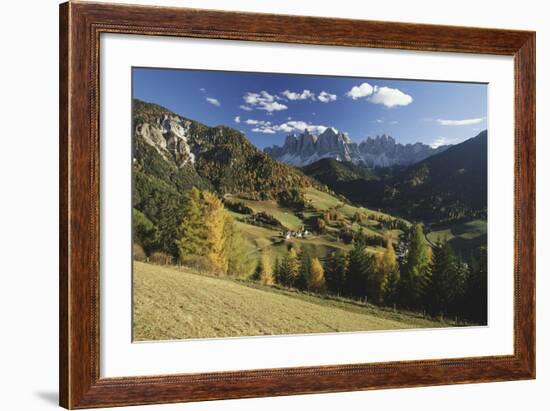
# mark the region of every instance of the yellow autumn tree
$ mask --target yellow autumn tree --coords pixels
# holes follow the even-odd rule
[[[313,291],[317,292],[321,291],[324,287],[325,283],[324,272],[323,266],[318,258],[313,258],[311,261],[310,275],[308,281],[308,288]]]
[[[384,280],[382,286],[383,292],[385,293],[389,291],[388,288],[393,283],[398,281],[399,271],[399,267],[396,255],[393,246],[392,242],[389,238],[386,245],[386,249],[383,255],[383,263],[382,265],[384,273]]]
[[[210,267],[214,273],[226,273],[228,268],[228,259],[226,254],[225,239],[227,217],[227,213],[224,208],[222,202],[213,194],[207,191],[203,191],[203,196],[205,211],[205,217],[204,222],[207,234],[206,239],[207,258],[210,264]]]
[[[393,245],[390,239],[387,239],[386,244],[386,250],[382,253],[378,253],[374,255],[373,266],[373,274],[369,285],[370,287],[370,298],[376,302],[381,303],[385,295],[389,292],[388,288],[396,281],[394,277],[398,274],[398,264]]]
[[[225,221],[225,229],[224,254],[227,260],[227,274],[231,276],[242,278],[248,278],[255,267],[253,259],[247,257],[248,251],[246,241],[241,233],[238,229],[232,217],[227,213]]]
[[[265,285],[274,285],[273,265],[272,267],[271,257],[270,253],[266,251],[263,251],[260,257],[257,268],[255,273],[254,278],[259,281]]]

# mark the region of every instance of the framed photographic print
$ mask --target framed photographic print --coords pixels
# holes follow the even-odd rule
[[[138,6],[71,2],[60,5],[60,404],[69,409],[525,379],[535,378],[535,36],[533,32]]]

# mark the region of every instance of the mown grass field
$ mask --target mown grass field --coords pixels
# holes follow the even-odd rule
[[[133,293],[133,336],[135,341],[140,341],[197,338],[206,338],[315,333],[444,327],[450,324],[424,319],[415,315],[396,312],[350,301],[329,299],[285,289],[279,289],[236,280],[212,277],[191,272],[187,269],[134,262]]]

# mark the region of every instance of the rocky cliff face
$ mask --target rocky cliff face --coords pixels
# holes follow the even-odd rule
[[[283,146],[275,146],[264,149],[267,154],[280,161],[297,166],[304,166],[325,158],[333,158],[340,161],[346,161],[365,165],[369,167],[386,167],[396,165],[410,165],[423,160],[434,154],[444,151],[449,146],[442,146],[435,149],[427,145],[420,143],[404,145],[396,142],[391,136],[383,135],[374,137],[370,137],[358,144],[352,142],[348,136],[342,133],[336,133],[331,127],[318,136],[312,135],[307,131],[299,135],[288,135]]]
[[[167,161],[173,161],[178,167],[182,167],[188,164],[193,164],[195,161],[195,157],[190,148],[189,133],[191,121],[175,115],[163,114],[150,122],[138,123],[135,127],[135,134],[136,138],[142,137],[145,142],[154,147],[161,156]]]

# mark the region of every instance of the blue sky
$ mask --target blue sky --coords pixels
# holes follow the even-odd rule
[[[434,146],[442,144],[456,144],[474,136],[487,127],[487,84],[443,82],[328,76],[145,68],[133,68],[133,97],[161,105],[184,117],[199,121],[209,126],[226,125],[242,131],[260,149],[275,144],[281,145],[289,133],[299,133],[306,128],[316,135],[328,127],[332,127],[349,135],[353,141],[359,142],[368,137],[386,133],[402,144],[420,142]]]

